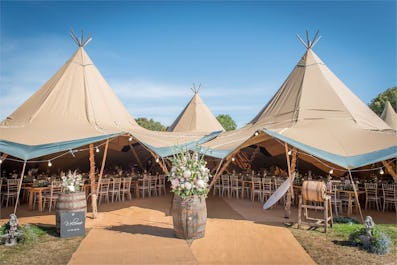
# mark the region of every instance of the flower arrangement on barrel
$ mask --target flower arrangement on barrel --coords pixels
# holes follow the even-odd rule
[[[65,193],[69,193],[80,192],[82,183],[83,183],[81,174],[77,174],[77,171],[74,171],[73,174],[70,170],[68,173],[68,174],[61,177],[62,179],[62,187]]]
[[[206,204],[205,200],[209,191],[209,186],[208,182],[211,177],[209,169],[206,166],[206,162],[204,159],[204,155],[200,156],[197,150],[192,152],[186,150],[174,155],[171,160],[172,164],[172,168],[169,176],[169,180],[171,183],[171,189],[174,194],[172,205],[172,210],[174,229],[175,233],[178,238],[193,239],[204,237],[207,215]]]

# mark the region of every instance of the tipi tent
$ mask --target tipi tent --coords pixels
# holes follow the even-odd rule
[[[223,133],[215,139],[204,144],[202,148],[207,155],[228,159],[243,148],[255,144],[263,145],[273,156],[284,152],[283,146],[274,142],[280,141],[285,142],[309,154],[322,159],[345,169],[355,168],[392,158],[397,156],[397,143],[396,133],[372,111],[340,81],[312,50],[312,42],[309,42],[305,53],[281,87],[269,102],[248,125],[236,131]]]
[[[177,132],[201,132],[208,133],[218,131],[224,131],[224,129],[209,109],[207,105],[203,101],[199,95],[198,90],[194,90],[194,95],[190,101],[170,127],[169,126],[168,131]]]
[[[122,135],[121,139],[117,140],[118,148],[138,142],[159,155],[166,156],[178,151],[175,145],[193,145],[196,141],[203,142],[213,137],[217,134],[207,135],[200,133],[183,133],[155,132],[147,130],[139,126],[125,108],[84,50],[84,46],[88,41],[74,39],[79,47],[69,60],[58,70],[52,78],[48,81],[13,113],[0,123],[0,152],[25,160],[75,148],[81,146]]]
[[[383,111],[381,115],[382,120],[386,122],[392,129],[397,130],[397,114],[394,110],[390,102],[388,100],[385,104],[384,110]]]

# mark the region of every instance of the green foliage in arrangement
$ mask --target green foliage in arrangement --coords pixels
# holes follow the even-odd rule
[[[204,155],[200,157],[197,151],[193,152],[187,151],[183,151],[178,154],[174,155],[171,160],[172,164],[172,168],[169,176],[169,180],[171,183],[171,188],[174,193],[180,197],[184,198],[195,195],[202,196],[202,195],[206,196],[209,191],[209,187],[208,182],[211,176],[209,170],[206,166],[206,162],[204,159]]]
[[[375,227],[372,231],[372,236],[368,236],[365,228],[362,228],[350,234],[349,239],[352,245],[361,247],[371,253],[375,253],[376,254],[381,255],[389,253],[392,243],[391,239],[384,233]]]
[[[382,114],[386,101],[389,101],[393,107],[396,112],[397,102],[397,87],[391,87],[378,95],[376,98],[372,99],[369,105],[369,106],[376,114],[380,116]]]
[[[140,118],[135,119],[136,121],[140,126],[149,130],[156,131],[166,131],[167,129],[167,127],[163,125],[159,122],[152,120],[154,119],[149,119],[142,117],[138,117]]]
[[[216,117],[216,118],[218,121],[226,131],[235,130],[237,127],[236,123],[232,118],[230,115],[226,114],[221,114]]]

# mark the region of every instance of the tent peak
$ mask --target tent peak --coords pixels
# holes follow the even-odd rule
[[[74,33],[72,29],[70,32],[70,35],[74,42],[80,47],[85,47],[92,39],[92,34],[91,32],[85,40],[84,38],[84,32],[82,29],[81,34],[81,38],[79,39],[75,33]]]
[[[308,48],[308,50],[314,47],[321,38],[322,37],[317,34],[319,34],[319,30],[317,30],[313,39],[311,40],[310,41],[308,30],[306,30],[306,41],[304,41],[302,37],[298,34],[297,35],[298,40],[304,45],[307,50]]]
[[[201,86],[201,82],[198,87],[199,88],[196,88],[194,83],[193,82],[193,87],[190,89],[195,93],[193,94],[198,94],[199,91],[202,85]]]

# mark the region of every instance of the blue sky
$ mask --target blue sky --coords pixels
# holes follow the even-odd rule
[[[230,114],[240,127],[251,120],[271,98],[281,85],[306,50],[297,40],[296,34],[304,35],[306,28],[313,35],[318,28],[322,38],[313,49],[327,65],[363,102],[367,103],[385,89],[396,85],[396,1],[318,1],[194,2],[141,2],[131,1],[107,2],[79,1],[63,2],[13,2],[1,1],[0,50],[0,121],[11,113],[50,78],[69,58],[77,47],[69,36],[69,30],[93,32],[93,40],[86,46],[86,50],[100,71],[133,116],[152,118],[166,125],[170,125],[193,95],[190,89],[193,83],[203,85],[199,94],[215,115]]]

